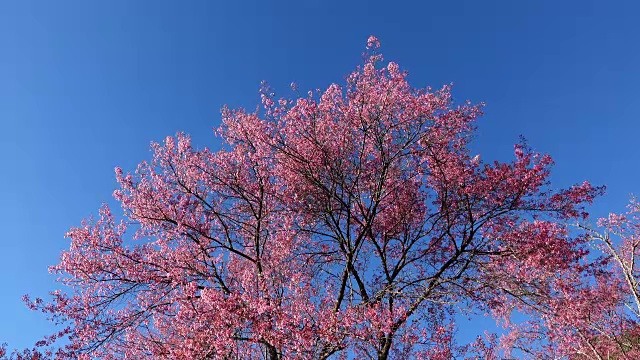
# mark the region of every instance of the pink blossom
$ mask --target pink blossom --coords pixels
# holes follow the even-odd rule
[[[608,307],[602,288],[568,291],[578,280],[586,250],[585,238],[572,234],[567,225],[582,217],[585,205],[601,192],[587,183],[556,192],[548,185],[552,159],[519,143],[513,161],[480,163],[469,149],[483,105],[453,103],[450,85],[435,91],[411,87],[397,63],[380,66],[381,56],[372,55],[342,83],[309,93],[307,97],[276,101],[273,92],[263,83],[260,108],[254,112],[224,108],[218,133],[224,144],[220,151],[198,150],[184,133],[152,145],[153,157],[131,173],[115,170],[119,188],[113,195],[122,207],[122,222],[104,205],[95,219],[89,218],[67,232],[71,247],[62,253],[60,263],[52,267],[66,291],[52,294],[54,300],[31,305],[68,326],[66,344],[54,358],[157,359],[232,358],[309,359],[350,357],[448,359],[468,353],[497,354],[495,340],[465,348],[456,344],[454,313],[460,309],[490,313],[507,324],[511,310],[551,309],[543,316],[550,337],[561,339],[565,330],[552,327],[549,314],[576,324],[580,321],[571,311],[585,312],[590,303],[580,298],[600,300],[599,310]],[[515,329],[506,342],[514,344],[533,335]],[[379,49],[379,40],[372,36],[367,42],[368,49]],[[601,284],[615,282],[606,276]]]

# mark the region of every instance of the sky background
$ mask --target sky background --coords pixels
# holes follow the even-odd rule
[[[453,82],[455,100],[487,103],[474,147],[485,161],[510,159],[519,135],[524,135],[534,149],[551,154],[557,162],[552,177],[555,188],[587,180],[608,187],[607,195],[599,199],[591,211],[600,217],[610,211],[623,211],[629,195],[640,190],[638,106],[640,102],[640,1],[319,1],[40,1],[0,1],[0,252],[0,343],[8,342],[10,348],[29,346],[52,329],[41,314],[28,311],[21,301],[22,295],[43,296],[56,286],[46,267],[57,263],[59,252],[69,245],[63,234],[85,217],[96,214],[101,202],[113,202],[111,195],[116,186],[113,169],[134,170],[137,163],[150,157],[149,144],[181,130],[192,135],[195,145],[216,148],[219,142],[211,130],[220,125],[220,106],[256,108],[260,81],[265,80],[280,94],[290,96],[289,83],[295,80],[301,92],[339,82],[360,63],[368,35],[376,35],[381,41],[385,60],[399,62],[414,87],[439,86]],[[463,325],[459,335],[465,339],[483,331],[475,326]]]

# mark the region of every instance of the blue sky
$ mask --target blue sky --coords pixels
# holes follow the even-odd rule
[[[302,91],[340,81],[359,63],[368,35],[379,36],[386,59],[396,61],[409,72],[412,85],[437,87],[453,82],[455,99],[488,103],[475,146],[485,160],[509,158],[520,133],[526,136],[534,149],[552,154],[557,164],[552,180],[557,187],[584,181],[608,185],[608,192],[592,209],[596,215],[622,210],[630,193],[638,192],[640,148],[635,143],[640,133],[637,111],[640,97],[639,3],[615,1],[272,1],[40,1],[0,1],[0,284],[0,341],[15,347],[28,346],[52,329],[40,314],[27,311],[20,299],[26,293],[43,296],[55,285],[46,267],[57,262],[59,252],[68,245],[62,234],[86,216],[95,214],[101,202],[110,201],[116,185],[112,171],[116,165],[132,171],[139,161],[150,158],[149,143],[182,130],[191,134],[196,144],[216,148],[218,140],[211,133],[220,123],[219,109],[223,105],[256,107],[260,80],[267,80],[275,90],[288,95],[288,84],[294,80]],[[461,335],[476,332],[467,325]]]

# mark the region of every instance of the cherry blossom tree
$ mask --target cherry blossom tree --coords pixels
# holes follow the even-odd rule
[[[595,336],[586,339],[588,347],[593,353],[592,358],[598,358],[635,359],[640,357],[640,214],[640,203],[634,197],[628,205],[628,210],[626,214],[611,214],[606,218],[600,219],[598,225],[605,230],[601,233],[590,231],[591,237],[595,244],[607,258],[610,263],[611,281],[614,286],[610,286],[609,297],[614,290],[619,288],[618,295],[614,297],[618,302],[609,309],[607,321],[592,322],[592,326]]]
[[[626,214],[612,214],[598,221],[599,229],[581,226],[600,257],[592,260],[590,267],[585,267],[583,276],[566,279],[564,288],[549,298],[548,306],[539,310],[537,320],[527,327],[542,330],[556,345],[555,354],[563,354],[572,359],[606,360],[613,359],[633,360],[640,358],[640,267],[640,203],[634,199],[630,203]],[[532,340],[522,337],[517,340],[521,347],[531,348]],[[546,358],[541,352],[533,352],[539,358]],[[552,357],[546,351],[547,359]]]
[[[585,182],[563,190],[553,190],[548,181],[552,161],[549,156],[536,153],[523,142],[516,144],[514,161],[485,163],[468,149],[483,105],[454,104],[449,85],[435,91],[410,87],[406,74],[393,61],[383,65],[377,38],[370,37],[364,63],[348,76],[344,85],[334,84],[295,99],[278,99],[265,84],[261,91],[262,107],[253,112],[224,108],[218,133],[224,145],[217,151],[195,148],[187,135],[179,134],[153,146],[153,160],[141,163],[133,174],[115,169],[119,188],[114,195],[124,211],[120,218],[103,204],[97,218],[85,220],[67,234],[72,244],[51,270],[60,276],[61,288],[50,301],[26,299],[31,306],[48,314],[64,330],[45,341],[45,347],[62,340],[60,350],[42,355],[57,358],[212,359],[392,359],[450,359],[456,356],[487,356],[493,344],[456,345],[456,313],[486,312],[505,320],[513,309],[536,309],[548,295],[561,291],[573,274],[581,272],[589,238],[571,233],[569,224],[585,217],[584,206],[602,191]]]

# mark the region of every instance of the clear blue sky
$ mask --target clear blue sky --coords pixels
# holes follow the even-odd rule
[[[521,133],[535,149],[550,153],[558,163],[552,178],[558,187],[587,180],[608,186],[608,195],[600,199],[593,211],[600,216],[611,209],[622,211],[629,193],[640,192],[640,147],[636,145],[640,132],[637,108],[640,103],[640,3],[633,1],[325,1],[236,1],[40,1],[0,1],[0,341],[16,347],[28,346],[51,329],[40,314],[29,312],[20,301],[22,294],[44,295],[55,285],[46,267],[57,262],[59,251],[67,246],[62,234],[111,198],[115,185],[113,169],[116,165],[131,170],[141,160],[150,158],[149,143],[180,131],[191,133],[196,144],[217,147],[211,129],[220,123],[219,109],[223,104],[253,108],[259,99],[257,91],[263,79],[285,95],[292,80],[303,90],[341,81],[359,62],[368,35],[379,36],[386,59],[395,61],[410,72],[410,80],[417,87],[455,82],[454,95],[458,100],[484,101],[488,104],[475,145],[485,160],[508,158]],[[461,334],[475,332],[467,326]]]

